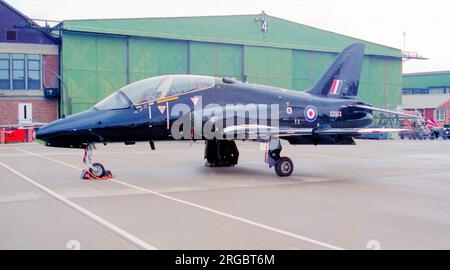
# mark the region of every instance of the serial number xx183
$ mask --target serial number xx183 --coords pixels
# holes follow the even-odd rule
[[[342,112],[340,111],[330,111],[330,112],[329,116],[333,118],[337,118],[342,117]]]

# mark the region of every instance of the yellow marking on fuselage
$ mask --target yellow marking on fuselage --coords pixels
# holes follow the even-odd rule
[[[173,96],[175,97],[164,98],[166,99],[157,100],[156,103],[158,103],[158,104],[170,101],[176,100],[180,97],[176,96]]]

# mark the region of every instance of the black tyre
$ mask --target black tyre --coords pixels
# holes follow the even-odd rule
[[[281,157],[278,161],[275,166],[275,171],[278,176],[282,177],[286,177],[291,175],[293,171],[294,166],[292,161],[290,158],[286,157]]]
[[[92,166],[94,168],[89,168],[90,173],[96,177],[98,177],[100,178],[105,176],[106,171],[104,167],[101,163],[93,163]]]

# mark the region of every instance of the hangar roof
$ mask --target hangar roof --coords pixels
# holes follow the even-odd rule
[[[434,71],[422,72],[408,73],[404,73],[403,76],[405,77],[420,76],[437,75],[450,75],[450,70],[445,70],[443,71]]]
[[[339,52],[350,43],[361,42],[366,44],[366,54],[393,57],[398,58],[402,57],[400,49],[389,47],[305,25],[264,14],[248,15],[209,16],[191,17],[151,18],[119,19],[99,19],[77,20],[67,20],[62,23],[65,30],[118,35],[148,37],[209,42],[260,46],[329,52]],[[268,32],[263,32],[261,28],[262,20],[266,20],[268,24]]]
[[[403,88],[419,88],[440,87],[444,86],[449,87],[450,85],[450,71],[434,71],[430,72],[411,73],[403,74]]]

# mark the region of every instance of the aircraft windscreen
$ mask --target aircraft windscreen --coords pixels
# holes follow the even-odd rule
[[[134,104],[138,104],[159,99],[178,94],[184,93],[190,91],[214,87],[215,85],[215,78],[213,77],[192,75],[169,75],[165,76],[155,77],[139,81],[126,86],[120,89]]]
[[[123,109],[128,108],[130,106],[129,102],[126,98],[121,92],[117,91],[112,94],[104,99],[97,103],[94,107],[100,110]]]

